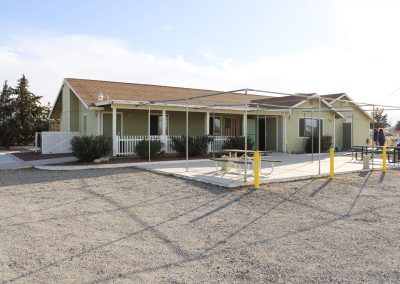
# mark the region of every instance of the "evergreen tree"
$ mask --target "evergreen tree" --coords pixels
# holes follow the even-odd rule
[[[374,120],[374,125],[373,123],[374,128],[385,128],[390,127],[390,123],[388,121],[388,114],[384,114],[384,108],[376,108],[374,112],[373,110],[371,113],[372,117]],[[372,129],[372,125],[371,123],[371,127]]]
[[[42,126],[44,125],[48,119],[46,115],[47,108],[41,106],[40,101],[41,97],[35,95],[28,90],[28,81],[24,74],[18,81],[18,85],[13,91],[15,98],[15,118],[17,130],[16,135],[16,143],[20,145],[28,145],[34,141],[35,132],[40,128],[39,131],[47,130],[47,128]]]
[[[0,94],[0,123],[2,123],[9,119],[12,115],[13,109],[12,90],[11,89],[8,85],[7,81],[4,82],[3,88]]]
[[[16,125],[14,117],[14,113],[15,101],[12,95],[12,89],[8,85],[7,81],[5,81],[2,90],[0,94],[0,146],[4,147],[8,147],[14,144],[15,142]]]

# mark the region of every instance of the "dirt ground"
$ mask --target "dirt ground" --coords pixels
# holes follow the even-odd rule
[[[74,156],[70,153],[54,154],[43,154],[30,151],[19,151],[17,152],[13,152],[12,155],[22,160],[26,161],[30,161],[47,159],[60,158],[65,157],[69,157]]]
[[[133,169],[110,169],[65,172],[33,170],[0,171],[0,282],[35,283],[105,283],[266,283],[389,282],[400,283],[400,171],[390,171],[384,176],[379,172],[344,175],[332,181],[321,179],[270,185],[258,191],[225,189]]]

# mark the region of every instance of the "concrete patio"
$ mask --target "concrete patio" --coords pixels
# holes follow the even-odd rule
[[[251,174],[252,170],[247,171],[249,175],[245,183],[244,176],[233,171],[224,175],[221,171],[216,172],[215,161],[204,160],[193,160],[189,161],[189,170],[186,172],[186,161],[160,162],[133,164],[133,167],[144,169],[155,172],[165,174],[170,174],[179,177],[208,183],[225,187],[236,187],[250,185],[254,184],[254,178]],[[328,154],[321,154],[320,173],[319,168],[318,154],[314,154],[314,158],[309,154],[297,154],[273,153],[270,159],[283,161],[281,163],[277,163],[272,174],[268,174],[271,170],[271,163],[262,162],[260,182],[263,184],[278,182],[299,180],[314,177],[329,175],[330,161]],[[350,153],[335,153],[335,174],[339,174],[360,171],[363,169],[363,163],[352,158]],[[382,163],[381,157],[374,158],[373,167],[370,160],[370,169],[381,169]],[[399,167],[399,165],[387,164],[387,168]]]

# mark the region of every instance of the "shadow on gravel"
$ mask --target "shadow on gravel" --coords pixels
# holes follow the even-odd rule
[[[25,278],[54,266],[58,266],[65,262],[81,257],[87,254],[124,240],[128,239],[144,232],[149,232],[171,251],[174,254],[183,259],[178,263],[183,263],[201,259],[202,258],[187,251],[176,242],[168,238],[168,237],[159,227],[164,224],[170,222],[197,210],[201,208],[209,206],[209,204],[223,198],[228,197],[233,194],[233,191],[225,188],[215,188],[212,192],[217,196],[195,207],[181,213],[175,216],[155,224],[150,224],[138,215],[129,209],[144,202],[128,206],[124,206],[105,194],[99,193],[90,189],[86,181],[82,178],[82,186],[79,188],[95,199],[99,199],[112,206],[113,209],[101,212],[88,213],[91,214],[99,214],[118,210],[122,212],[133,221],[131,226],[134,228],[132,232],[120,238],[100,244],[97,246],[84,250],[80,252],[44,265],[23,273],[13,278],[7,280],[3,283],[13,282]],[[61,219],[71,217],[70,215],[69,217],[53,218],[33,222],[29,222],[13,225],[18,225],[49,221],[56,219]],[[209,190],[210,186],[205,186],[201,183],[203,189]],[[82,215],[86,215],[86,213],[73,215],[77,217]],[[250,192],[242,194],[242,196],[250,194]],[[146,201],[151,201],[151,199]]]
[[[384,181],[385,177],[385,173],[382,173],[380,177],[379,182],[381,185]]]
[[[313,197],[326,187],[332,180],[333,179],[329,179],[326,181],[320,186],[309,195],[309,197]]]
[[[356,195],[349,208],[344,210],[340,214],[299,201],[294,200],[295,195],[312,184],[314,179],[304,185],[301,189],[290,192],[285,196],[281,196],[277,201],[250,220],[201,252],[195,253],[188,251],[176,241],[172,240],[162,230],[162,225],[201,209],[206,208],[216,201],[220,201],[235,195],[240,194],[235,198],[231,199],[201,215],[187,222],[192,223],[197,222],[221,211],[253,193],[252,191],[244,191],[236,193],[232,190],[190,181],[181,181],[189,185],[196,185],[202,193],[211,193],[215,196],[174,216],[154,224],[149,223],[131,209],[144,203],[150,204],[164,195],[154,198],[127,205],[122,204],[106,194],[97,192],[88,185],[85,178],[124,173],[143,172],[130,168],[116,170],[100,171],[84,171],[76,172],[76,175],[62,176],[66,179],[82,179],[80,189],[87,194],[89,198],[96,198],[111,206],[110,210],[93,213],[97,214],[117,210],[123,212],[132,222],[132,231],[124,236],[110,241],[101,243],[96,246],[37,267],[27,272],[23,272],[14,278],[6,280],[5,282],[13,282],[24,278],[47,269],[84,256],[90,253],[145,232],[148,232],[180,260],[138,269],[122,273],[117,273],[95,280],[91,283],[103,282],[125,277],[133,274],[149,272],[181,265],[185,263],[202,260],[214,255],[222,254],[226,250],[237,250],[270,243],[292,236],[304,233],[345,220],[351,221],[351,217],[358,216],[389,207],[397,206],[396,202],[383,206],[361,210],[353,212],[362,193],[366,187],[372,172],[363,174],[364,181],[354,191]],[[262,218],[266,218],[269,214],[283,205],[291,202],[326,213],[333,214],[333,217],[315,220],[315,223],[299,228],[271,236],[271,237],[226,248],[219,248],[247,228],[255,224]],[[308,197],[313,197],[329,185],[332,180],[328,180],[311,193]],[[168,178],[163,175],[154,174],[162,178]],[[156,202],[168,202],[163,199]],[[308,192],[303,195],[307,197]]]
[[[89,178],[93,178],[110,175],[127,173],[131,173],[140,172],[140,170],[133,168],[121,168],[117,169],[94,169],[74,171],[47,171],[35,169],[30,169],[10,170],[0,171],[0,188],[5,186],[22,185],[60,181],[74,180],[79,179]]]

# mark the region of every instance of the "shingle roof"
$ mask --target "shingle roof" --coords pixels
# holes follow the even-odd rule
[[[329,94],[320,96],[329,100],[327,101],[330,102],[332,100],[336,99],[345,94],[346,93],[336,93],[334,94]]]
[[[269,105],[267,104],[273,105],[287,107],[291,107],[307,99],[303,96],[310,96],[310,97],[315,94],[309,94],[302,93],[297,95],[299,96],[293,95],[278,97],[264,98],[256,100],[253,100],[252,103],[257,104],[264,104]]]
[[[67,78],[65,80],[82,100],[89,106],[93,106],[97,101],[97,97],[100,92],[108,95],[110,100],[139,101],[157,101],[175,99],[184,99],[219,92],[213,90],[195,89],[179,87],[162,86],[154,85],[129,83],[105,81]],[[195,104],[211,105],[215,103],[219,105],[240,104],[244,104],[244,98],[243,94],[237,93],[227,93],[213,96],[202,99],[191,100],[190,104]],[[249,95],[249,101],[268,97],[257,95]],[[177,104],[185,104],[185,101],[178,101]]]

